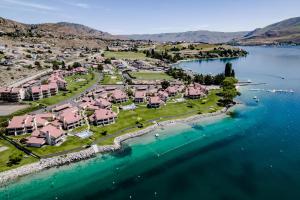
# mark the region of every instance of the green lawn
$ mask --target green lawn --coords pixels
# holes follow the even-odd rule
[[[123,51],[121,52],[105,51],[104,54],[105,57],[108,58],[124,59],[128,59],[133,60],[139,59],[141,60],[146,59],[146,55],[143,53],[136,52],[132,52],[128,51],[128,52]]]
[[[3,171],[13,169],[21,166],[27,164],[37,161],[37,159],[28,156],[24,156],[24,153],[21,151],[17,149],[12,145],[8,142],[4,140],[0,139],[0,147],[2,146],[8,147],[8,149],[0,152],[0,172]],[[20,154],[18,153],[22,153],[23,154],[23,157],[21,161],[18,165],[14,165],[9,167],[8,165],[7,167],[7,163],[9,160],[9,156],[13,154]]]
[[[43,148],[28,147],[31,151],[41,156],[45,156],[51,154],[72,150],[78,148],[84,147],[92,142],[92,140],[88,138],[86,139],[82,139],[76,136],[67,136],[67,140],[59,146],[51,146],[47,145],[42,147]]]
[[[104,75],[103,79],[101,83],[104,84],[108,85],[111,84],[121,84],[121,81],[123,85],[123,79],[121,75],[117,73],[116,73],[112,75],[108,74],[104,74]]]
[[[73,75],[65,78],[68,84],[67,89],[68,91],[65,92],[61,91],[58,94],[58,95],[43,99],[42,99],[36,102],[49,106],[50,105],[56,104],[62,101],[70,98],[73,96],[81,93],[91,86],[96,83],[97,80],[96,75],[98,75],[94,73],[90,73],[86,75]],[[84,79],[84,81],[77,82],[81,79]]]
[[[199,100],[188,100],[184,102],[176,103],[167,103],[167,105],[162,107],[158,109],[150,109],[144,106],[141,106],[137,109],[133,111],[120,111],[117,121],[115,124],[110,125],[102,127],[100,126],[98,127],[92,126],[91,129],[94,133],[95,137],[98,141],[96,142],[101,145],[106,144],[112,143],[113,139],[118,136],[128,132],[131,132],[138,129],[138,128],[133,129],[114,135],[114,137],[110,137],[109,135],[126,128],[129,127],[135,126],[137,121],[138,121],[144,125],[144,127],[150,126],[152,124],[149,120],[163,121],[173,119],[186,117],[201,113],[207,113],[216,111],[222,108],[217,105],[218,99],[220,98],[216,95],[217,91],[213,91],[207,96],[209,97]],[[108,136],[102,136],[104,135],[100,134],[106,131]],[[214,107],[214,110],[210,109]]]
[[[133,78],[134,77],[139,80],[172,80],[173,78],[165,73],[163,72],[145,72],[141,71],[139,72],[130,72],[130,74]]]
[[[39,148],[28,147],[28,149],[41,156],[45,156],[66,151],[73,151],[79,148],[83,148],[87,145],[89,145],[93,142],[100,145],[111,144],[116,137],[126,133],[135,131],[140,129],[136,125],[137,122],[143,123],[143,128],[153,125],[152,124],[151,120],[159,121],[163,121],[172,119],[188,117],[196,114],[213,112],[222,108],[216,105],[220,97],[216,95],[218,91],[211,91],[207,98],[197,100],[188,100],[178,103],[170,102],[158,109],[149,109],[143,104],[138,106],[137,110],[131,111],[124,111],[120,110],[116,123],[108,126],[91,126],[91,131],[95,132],[89,139],[81,139],[75,136],[68,136],[66,141],[59,146],[46,146]],[[9,155],[20,151],[5,141],[0,140],[0,146],[8,146],[10,149],[0,153],[0,171],[6,170],[12,168],[7,166],[6,165]],[[18,165],[12,167],[15,167],[36,161],[35,159],[30,157],[31,158],[23,158],[22,162]],[[77,129],[79,130],[86,129],[86,125],[82,128]],[[123,129],[131,128],[127,130]]]

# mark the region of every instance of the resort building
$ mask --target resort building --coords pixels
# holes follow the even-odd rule
[[[64,135],[64,131],[50,124],[40,129],[40,137],[46,138],[45,139],[47,144],[51,145],[55,145],[59,142],[63,140],[62,139]]]
[[[31,97],[33,101],[37,100],[42,99],[43,95],[42,97],[42,92],[39,86],[33,86],[31,89]]]
[[[193,84],[195,85],[191,85],[187,87],[185,93],[185,97],[192,99],[198,99],[205,96],[208,92],[208,91],[205,87],[200,84]]]
[[[53,111],[51,112],[60,112],[73,107],[70,103],[66,103],[68,104],[59,105],[61,106],[57,106],[51,110]]]
[[[96,98],[94,105],[100,107],[98,108],[106,109],[111,108],[112,104],[110,102],[103,98],[98,98],[97,100]]]
[[[162,99],[161,101],[160,97],[156,96],[152,97],[149,97],[148,103],[148,107],[151,108],[159,108],[162,103]]]
[[[49,85],[42,85],[41,84],[40,89],[42,93],[42,97],[44,98],[47,98],[51,96],[50,92]]]
[[[159,96],[162,101],[166,102],[169,96],[169,94],[165,91],[159,91],[157,95]]]
[[[134,102],[137,103],[143,103],[145,100],[146,95],[145,92],[141,91],[136,91],[135,93]]]
[[[175,86],[169,86],[165,91],[167,92],[169,96],[175,96],[178,92],[177,87]]]
[[[112,92],[111,98],[114,103],[120,103],[128,101],[128,96],[123,91],[119,90],[116,90]]]
[[[5,87],[1,87],[0,90],[0,100],[4,101],[13,102],[18,102],[24,99],[25,97],[25,90],[22,88],[15,88]]]
[[[75,107],[64,110],[62,113],[59,114],[59,120],[62,122],[63,126],[64,129],[67,130],[73,129],[82,126],[84,124],[84,120],[79,113],[78,109]]]
[[[8,135],[20,135],[33,132],[33,131],[35,128],[34,119],[32,116],[28,115],[23,115],[25,116],[15,116],[10,120],[8,125],[6,129]]]
[[[34,131],[31,136],[32,137],[27,138],[26,144],[28,145],[26,146],[36,147],[40,147],[44,145],[45,144],[51,145],[55,145],[60,142],[63,141],[63,136],[65,135],[64,131],[51,124],[48,125],[44,127],[39,130]]]
[[[97,109],[94,114],[89,117],[90,122],[95,125],[97,126],[100,125],[105,125],[114,123],[118,115],[111,110],[107,109]]]

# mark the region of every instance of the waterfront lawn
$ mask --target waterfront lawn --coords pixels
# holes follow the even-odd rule
[[[93,139],[86,138],[88,139],[82,139],[76,136],[68,136],[65,142],[58,146],[54,146],[46,145],[40,148],[30,147],[26,147],[30,150],[38,155],[42,157],[45,156],[51,156],[51,154],[55,154],[53,155],[54,157],[57,153],[62,154],[74,151],[81,149],[82,149],[87,145],[91,144],[92,140]]]
[[[68,84],[67,89],[69,91],[60,91],[58,94],[58,95],[43,99],[42,99],[36,102],[43,104],[47,106],[56,104],[62,101],[70,98],[85,91],[87,89],[93,85],[97,82],[97,77],[95,76],[99,74],[96,74],[91,72],[85,75],[73,75],[65,78]],[[80,79],[85,80],[79,82],[76,80],[81,80]]]
[[[138,52],[124,51],[117,52],[116,50],[116,52],[112,51],[105,51],[104,54],[105,57],[108,58],[122,59],[137,60],[141,60],[146,59],[146,55],[143,53]]]
[[[0,146],[7,147],[9,148],[5,150],[0,152],[0,172],[16,168],[21,166],[24,165],[38,161],[38,160],[30,156],[25,155],[24,153],[16,148],[8,142],[2,139],[0,139]],[[12,155],[16,154],[20,154],[20,152],[23,156],[23,157],[20,163],[16,165],[8,166],[7,165],[7,164],[9,160],[9,156]]]
[[[138,72],[130,72],[130,75],[135,78],[139,80],[172,80],[173,78],[165,73],[163,72],[147,72],[142,71]]]
[[[215,91],[211,91],[207,98],[202,99],[198,100],[188,100],[183,102],[175,103],[168,103],[164,106],[158,109],[150,109],[143,106],[139,106],[136,110],[130,111],[120,111],[118,118],[115,124],[110,125],[106,126],[91,126],[91,129],[94,133],[96,139],[95,143],[100,144],[98,145],[111,144],[114,138],[120,135],[137,130],[137,122],[142,123],[144,128],[153,124],[153,121],[163,121],[191,116],[197,114],[208,113],[216,111],[222,108],[217,105],[217,103],[220,97],[216,95],[218,91]]]
[[[170,102],[160,108],[156,109],[150,109],[143,105],[138,105],[138,108],[136,110],[126,111],[120,110],[116,123],[110,125],[104,126],[91,126],[91,130],[94,134],[90,138],[82,139],[76,136],[68,136],[66,141],[59,146],[46,146],[39,148],[28,147],[31,151],[41,156],[54,156],[60,154],[68,153],[70,151],[77,151],[92,143],[100,145],[112,144],[115,137],[131,132],[141,129],[137,127],[138,124],[142,124],[142,128],[145,128],[151,125],[153,125],[154,121],[158,122],[163,121],[191,116],[196,114],[207,113],[219,110],[222,108],[216,105],[219,99],[217,95],[217,90],[214,91],[211,91],[207,98],[196,100],[187,100],[183,102]],[[86,129],[85,128],[87,127],[85,126],[75,131]]]

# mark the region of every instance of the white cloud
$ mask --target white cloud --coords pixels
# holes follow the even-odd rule
[[[57,8],[50,6],[42,4],[29,2],[27,0],[27,2],[15,0],[2,0],[2,1],[7,3],[10,4],[21,6],[25,6],[26,7],[35,9],[46,10],[50,11],[57,10]]]
[[[86,9],[91,7],[87,4],[85,3],[73,3],[75,4],[71,4],[71,5],[81,8],[85,8]]]

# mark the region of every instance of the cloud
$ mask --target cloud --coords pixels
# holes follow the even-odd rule
[[[83,3],[73,3],[75,4],[71,4],[71,5],[81,8],[85,8],[86,9],[91,7],[87,4]]]
[[[30,8],[44,10],[50,11],[57,10],[57,8],[50,6],[42,4],[29,2],[27,0],[27,2],[15,0],[1,0],[9,4],[17,5],[20,6],[24,6]]]

